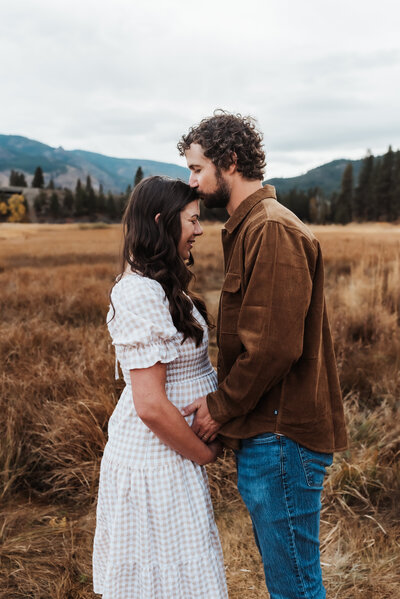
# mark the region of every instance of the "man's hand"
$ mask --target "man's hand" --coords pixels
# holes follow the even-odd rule
[[[208,409],[206,398],[205,396],[199,398],[187,406],[183,408],[182,412],[185,417],[196,412],[192,425],[192,429],[203,442],[208,443],[213,441],[216,437],[217,432],[221,428],[221,424],[214,420],[211,416]]]

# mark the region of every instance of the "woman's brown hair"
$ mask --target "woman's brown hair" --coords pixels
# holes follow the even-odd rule
[[[173,322],[177,330],[183,333],[183,339],[192,338],[198,347],[203,338],[203,329],[192,313],[192,301],[209,326],[209,319],[204,302],[190,291],[189,285],[194,276],[188,267],[194,263],[191,253],[187,263],[180,257],[177,248],[181,235],[181,221],[180,214],[187,204],[198,199],[196,192],[182,181],[160,176],[153,176],[143,180],[134,188],[127,205],[122,219],[124,236],[121,260],[121,272],[117,280],[121,278],[127,269],[141,274],[157,281],[163,288],[169,303],[169,307]],[[156,214],[160,215],[156,222]]]

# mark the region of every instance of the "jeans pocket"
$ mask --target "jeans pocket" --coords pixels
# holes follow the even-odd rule
[[[306,481],[308,486],[314,488],[322,488],[326,470],[332,463],[333,459],[333,453],[323,453],[314,451],[297,444],[300,458]]]

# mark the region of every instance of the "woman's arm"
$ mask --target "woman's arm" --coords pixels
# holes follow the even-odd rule
[[[159,362],[150,367],[141,369],[134,369],[130,371],[133,399],[137,414],[148,428],[154,432],[160,440],[185,457],[201,465],[214,461],[220,452],[220,445],[217,441],[208,445],[202,442],[192,430],[180,412],[168,399],[165,391],[166,371],[166,365]]]

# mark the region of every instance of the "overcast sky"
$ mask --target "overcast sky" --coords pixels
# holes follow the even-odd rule
[[[82,149],[119,157],[142,158],[185,164],[176,151],[177,138],[190,126],[219,107],[256,117],[263,132],[267,154],[267,177],[296,175],[335,158],[361,158],[369,147],[376,154],[385,152],[389,144],[400,148],[400,3],[396,0],[291,0],[145,0],[141,2],[133,0],[2,0],[0,6],[0,54],[1,60],[0,133],[21,135],[67,149]]]

